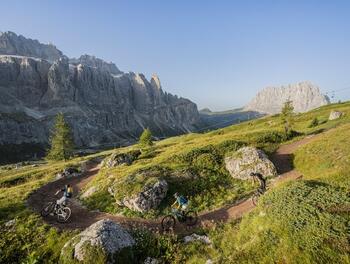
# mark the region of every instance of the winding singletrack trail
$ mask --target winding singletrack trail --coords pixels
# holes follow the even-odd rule
[[[69,206],[72,210],[72,214],[67,223],[57,223],[55,217],[51,216],[45,218],[46,223],[61,229],[84,229],[97,221],[103,219],[110,219],[118,223],[127,228],[139,227],[143,227],[153,231],[160,231],[160,227],[161,219],[152,220],[140,218],[129,218],[124,216],[114,215],[97,211],[90,211],[81,204],[78,199],[73,197],[69,202]],[[93,176],[97,174],[99,170],[98,164],[92,162],[88,167],[87,171],[80,177],[67,178],[54,181],[43,186],[30,195],[27,201],[27,205],[39,213],[46,203],[58,199],[54,194],[58,190],[62,188],[66,184],[70,184],[73,188],[75,196],[79,193],[84,186],[91,180]],[[289,144],[280,146],[271,158],[277,169],[279,176],[270,181],[270,186],[283,181],[300,179],[302,175],[292,167],[293,153],[299,148],[315,139],[320,135],[312,135]],[[252,210],[254,206],[250,198],[233,204],[225,206],[221,208],[212,211],[199,214],[199,220],[197,226],[204,225],[208,223],[226,222],[230,219],[236,219],[242,217],[242,215]],[[181,224],[177,224],[174,233],[185,233],[189,231]]]

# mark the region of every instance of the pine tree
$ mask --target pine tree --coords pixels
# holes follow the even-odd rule
[[[292,127],[294,123],[294,109],[293,102],[290,100],[289,100],[285,102],[281,113],[281,119],[284,126],[285,132],[286,137],[290,137],[289,136],[292,131]]]
[[[55,119],[55,124],[50,139],[50,143],[51,147],[48,153],[47,158],[49,160],[66,160],[73,156],[74,144],[72,132],[70,127],[67,122],[66,122],[62,113],[58,113]]]
[[[153,145],[152,138],[152,134],[149,128],[146,129],[145,128],[139,139],[139,144],[143,146],[151,146]]]

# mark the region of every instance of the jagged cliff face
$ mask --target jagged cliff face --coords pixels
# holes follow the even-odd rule
[[[305,112],[329,103],[329,98],[321,93],[318,87],[313,84],[309,82],[301,82],[297,84],[292,84],[287,86],[275,87],[268,87],[259,92],[256,96],[244,109],[246,110],[257,111],[262,113],[273,114],[280,113],[284,103],[289,100],[293,101],[294,111],[297,112]]]
[[[52,61],[56,60],[63,56],[63,53],[59,50],[52,44],[44,44],[40,43],[36,40],[29,39],[11,32],[0,32],[0,54],[13,55],[18,55],[31,57],[42,58],[47,60]]]
[[[155,135],[161,137],[180,134],[195,130],[199,124],[199,116],[196,105],[190,101],[167,93],[162,90],[159,78],[155,74],[149,82],[143,74],[127,73],[121,72],[114,64],[105,62],[92,56],[85,55],[77,59],[69,59],[63,56],[52,61],[46,58],[55,58],[42,50],[42,44],[35,45],[34,49],[30,46],[26,46],[28,39],[15,45],[22,49],[14,49],[10,46],[0,44],[0,53],[8,54],[21,50],[20,54],[0,55],[0,144],[41,143],[47,143],[55,115],[62,111],[73,128],[75,140],[78,146],[88,147],[112,143],[127,144],[136,140],[144,128],[149,127]],[[31,39],[28,43],[37,43]],[[14,37],[18,40],[23,37]],[[5,39],[2,33],[1,38]]]

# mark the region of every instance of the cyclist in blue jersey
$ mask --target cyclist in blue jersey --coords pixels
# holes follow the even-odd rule
[[[174,195],[174,196],[176,200],[173,204],[172,207],[176,206],[177,204],[177,209],[179,209],[182,215],[184,215],[186,210],[187,210],[189,202],[184,196],[180,195],[176,192]]]

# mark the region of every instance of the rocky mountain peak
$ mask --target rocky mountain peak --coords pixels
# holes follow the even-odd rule
[[[85,54],[77,58],[73,58],[69,60],[70,63],[75,65],[82,64],[91,67],[100,69],[100,70],[109,72],[109,73],[117,75],[122,73],[117,67],[114,63],[105,61],[92,55],[89,55]]]
[[[295,112],[305,112],[329,103],[330,102],[328,97],[322,94],[318,86],[309,81],[304,81],[296,84],[292,84],[281,86],[270,86],[265,88],[259,92],[257,94],[250,103],[245,106],[244,110],[255,111],[270,114],[275,114],[280,112],[283,106],[286,101],[291,100],[293,104]]]
[[[63,56],[63,53],[59,50],[52,44],[43,44],[36,40],[30,39],[23,36],[10,31],[0,33],[0,54],[7,55],[17,55],[30,57],[41,58],[50,61],[54,61]]]
[[[159,78],[157,74],[152,74],[151,80],[150,82],[153,87],[159,89],[160,91],[161,87],[161,83]]]

